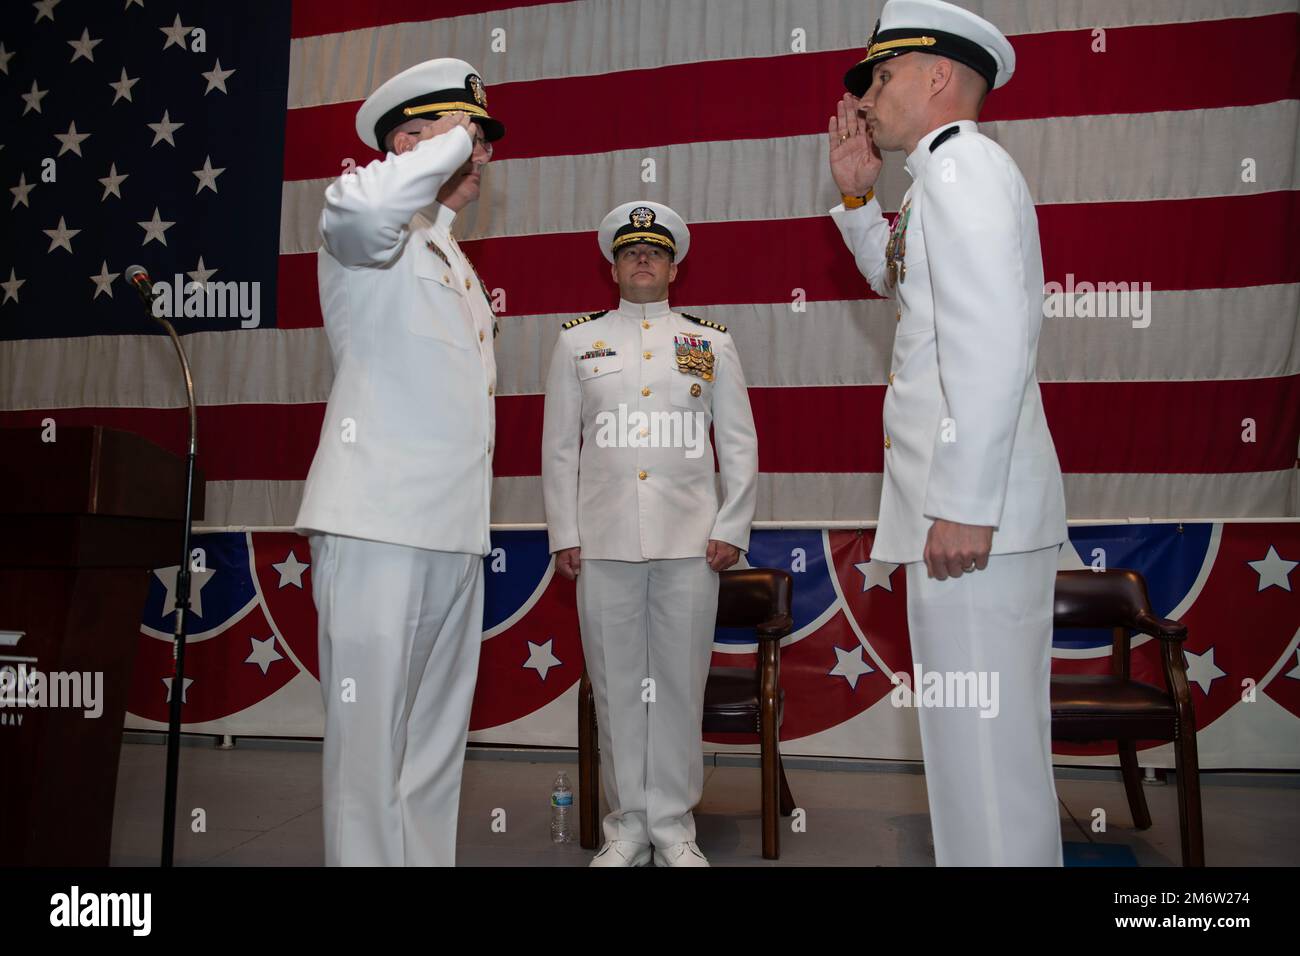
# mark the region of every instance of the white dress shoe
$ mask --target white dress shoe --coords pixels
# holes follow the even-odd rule
[[[626,841],[610,841],[605,843],[589,864],[590,867],[638,867],[649,864],[653,850],[649,845]]]
[[[707,859],[699,849],[694,842],[683,842],[672,846],[666,849],[657,851],[654,865],[664,867],[710,867]]]

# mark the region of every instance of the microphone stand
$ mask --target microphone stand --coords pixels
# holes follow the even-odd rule
[[[167,745],[161,868],[173,867],[181,717],[184,689],[184,664],[186,641],[185,619],[190,607],[192,498],[197,446],[197,418],[192,375],[185,350],[172,324],[166,319],[156,315],[152,306],[156,292],[138,285],[137,289],[153,320],[163,327],[171,339],[183,374],[188,408],[189,427],[181,559],[175,583],[175,616],[173,636],[174,670],[171,686]]]
[[[173,864],[181,716],[184,693],[184,665],[186,641],[185,617],[190,608],[192,499],[197,445],[197,419],[192,376],[186,353],[173,326],[166,318],[152,316],[167,332],[174,346],[184,379],[188,409],[189,423],[181,562],[175,582],[174,671],[171,688],[166,760],[166,773],[161,867],[170,869]]]

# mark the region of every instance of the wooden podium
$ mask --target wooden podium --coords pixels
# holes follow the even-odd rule
[[[136,435],[101,427],[64,427],[51,436],[39,426],[0,430],[0,665],[11,677],[20,669],[61,676],[64,703],[71,695],[71,675],[90,675],[101,674],[100,716],[88,716],[86,708],[19,705],[0,696],[0,865],[108,866],[116,785],[126,704],[151,570],[178,564],[184,511],[185,460]],[[193,517],[203,517],[203,480],[196,472]]]

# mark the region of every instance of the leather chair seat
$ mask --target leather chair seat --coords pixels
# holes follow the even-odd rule
[[[1112,739],[1171,739],[1176,736],[1177,715],[1173,700],[1167,692],[1148,684],[1107,675],[1065,675],[1052,677],[1050,694],[1053,738],[1077,741]]]
[[[744,668],[715,667],[711,668],[705,694],[703,726],[706,732],[757,735],[759,731],[760,709],[758,672]],[[778,695],[777,707],[778,723],[783,711],[784,691]]]

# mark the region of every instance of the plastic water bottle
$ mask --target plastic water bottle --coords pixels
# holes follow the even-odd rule
[[[570,817],[572,812],[573,794],[566,772],[560,772],[555,779],[550,800],[551,808],[551,838],[553,843],[567,843],[572,841],[570,830]]]

